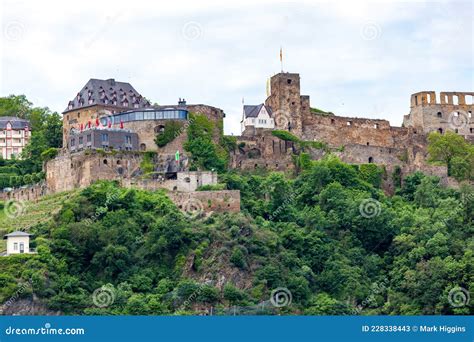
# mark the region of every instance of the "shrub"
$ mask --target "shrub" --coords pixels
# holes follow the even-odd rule
[[[182,133],[183,124],[181,122],[177,121],[171,121],[167,123],[166,124],[163,132],[158,134],[155,138],[155,142],[158,147],[163,147],[172,141],[178,136]]]

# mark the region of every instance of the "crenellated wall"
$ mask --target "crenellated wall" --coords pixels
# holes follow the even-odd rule
[[[438,100],[435,91],[423,91],[411,95],[410,106],[410,113],[404,116],[403,123],[405,127],[412,127],[426,133],[433,131],[437,131],[443,133],[448,130],[453,131],[463,136],[468,139],[474,138],[474,119],[472,115],[474,108],[474,92],[440,92]]]

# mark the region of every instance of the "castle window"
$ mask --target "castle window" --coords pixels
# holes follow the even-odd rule
[[[458,133],[458,129],[456,127],[455,132],[456,133]]]
[[[474,133],[474,129],[472,128],[470,128],[470,133]]]
[[[91,134],[88,134],[86,138],[87,143],[88,142],[91,142]]]
[[[108,163],[108,162],[105,158],[103,161],[104,166],[105,165],[109,164]]]
[[[163,125],[158,125],[160,126],[156,126],[154,129],[155,133],[160,134],[162,134],[164,132],[165,128],[165,126]]]
[[[367,142],[366,145],[369,146],[369,142]]]
[[[351,126],[352,125],[352,121],[347,121],[347,126]]]
[[[104,144],[105,143],[109,141],[108,134],[104,133],[102,134],[101,135],[101,140]]]
[[[184,180],[186,183],[190,183],[191,181],[189,177],[185,177]]]
[[[468,111],[468,118],[472,118],[472,111]]]
[[[442,128],[439,128],[438,131],[441,135],[443,132]]]
[[[292,80],[291,79],[287,79],[287,84],[291,84],[292,82]]]
[[[374,124],[373,128],[378,129],[379,128],[379,124]]]
[[[438,112],[437,115],[438,118],[442,118],[442,113],[440,112]]]
[[[292,102],[292,105],[295,105],[295,102]]]
[[[71,139],[71,144],[69,145],[74,146],[75,146],[75,139],[73,139],[75,138]]]
[[[81,135],[79,138],[79,145],[82,145],[83,143],[83,138]]]
[[[333,119],[331,119],[331,124],[335,124],[335,120]]]
[[[146,149],[146,144],[142,143],[141,145],[140,143],[140,149],[141,151],[145,151]]]
[[[118,164],[116,165],[118,165],[122,164],[121,163],[120,159],[119,161],[118,159],[116,163]]]
[[[373,163],[373,157],[369,157],[368,160],[369,163]]]

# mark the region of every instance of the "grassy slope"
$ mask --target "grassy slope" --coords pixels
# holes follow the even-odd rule
[[[7,233],[17,230],[23,230],[28,231],[31,226],[52,219],[53,215],[60,210],[64,201],[77,193],[77,191],[73,191],[71,192],[65,192],[47,196],[41,199],[37,202],[23,202],[23,209],[21,214],[17,217],[11,217],[7,216],[4,210],[0,210],[0,237]],[[0,252],[5,250],[6,248],[5,240],[1,239],[0,242]]]

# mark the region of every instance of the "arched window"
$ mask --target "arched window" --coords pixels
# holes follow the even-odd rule
[[[373,163],[373,157],[369,157],[368,160],[369,163]]]
[[[438,112],[437,115],[438,118],[442,118],[442,113],[440,112]]]
[[[142,143],[140,145],[140,149],[141,151],[145,151],[146,149],[146,144]]]
[[[441,135],[443,133],[443,129],[441,128],[439,128],[438,131]]]

